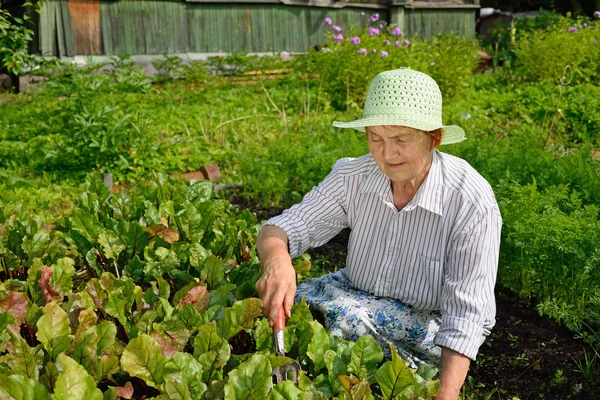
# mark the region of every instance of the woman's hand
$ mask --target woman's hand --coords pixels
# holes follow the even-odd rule
[[[284,305],[285,313],[288,318],[291,316],[291,309],[294,302],[294,298],[296,290],[296,275],[288,254],[288,258],[271,260],[268,265],[264,265],[264,272],[262,276],[256,283],[256,287],[263,304],[263,313],[268,316],[270,325],[273,326],[278,317],[282,304]]]
[[[288,239],[286,233],[281,228],[271,225],[264,225],[257,240],[257,248],[263,267],[263,274],[256,284],[256,288],[263,303],[263,313],[268,317],[271,327],[275,323],[278,317],[282,303],[284,306],[286,317],[290,317],[296,289],[296,276],[288,249]]]

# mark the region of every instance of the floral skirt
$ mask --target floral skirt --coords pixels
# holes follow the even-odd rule
[[[382,348],[386,357],[390,357],[389,342],[396,347],[400,355],[410,368],[416,368],[423,363],[439,365],[442,350],[432,342],[439,329],[442,314],[438,311],[421,311],[396,299],[377,297],[354,287],[343,270],[317,278],[307,279],[298,286],[295,300],[298,302],[305,298],[315,318],[331,331],[331,334],[349,340],[356,340],[366,334],[372,335]]]

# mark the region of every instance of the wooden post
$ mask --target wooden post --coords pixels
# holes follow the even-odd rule
[[[104,184],[109,190],[112,196],[113,181],[112,176],[113,175],[109,173],[105,173],[107,174],[104,174],[104,178],[103,182]]]

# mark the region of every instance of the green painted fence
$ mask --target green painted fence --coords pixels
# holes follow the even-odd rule
[[[87,54],[110,55],[125,55],[232,52],[255,52],[282,51],[301,52],[324,42],[327,29],[322,22],[326,16],[332,18],[335,24],[345,26],[368,26],[368,15],[378,11],[382,20],[397,24],[409,35],[417,34],[421,37],[428,37],[451,30],[466,35],[474,34],[475,12],[478,6],[472,5],[460,8],[438,8],[432,8],[430,3],[423,10],[411,4],[387,5],[350,4],[342,8],[288,5],[273,1],[236,3],[232,2],[196,2],[144,0],[105,1],[93,0],[48,0],[44,6],[40,17],[38,38],[41,55],[70,56]],[[86,32],[88,20],[99,20],[98,29]],[[90,12],[97,13],[96,17],[90,17]],[[82,8],[96,4],[96,8]]]

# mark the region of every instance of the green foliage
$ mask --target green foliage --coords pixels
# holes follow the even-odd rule
[[[326,45],[323,49],[310,51],[308,58],[298,59],[296,68],[303,73],[317,75],[319,80],[319,88],[325,96],[325,109],[331,106],[338,110],[361,111],[368,86],[373,77],[382,71],[404,67],[409,67],[429,74],[438,82],[444,95],[450,97],[457,95],[478,63],[477,54],[479,47],[476,41],[453,34],[438,36],[431,40],[420,40],[416,38],[408,40],[400,36],[391,34],[393,27],[382,28],[377,35],[371,35],[367,29],[359,32],[352,26],[345,39],[338,43],[330,34]],[[348,40],[352,37],[360,38],[360,43],[355,45]]]
[[[494,61],[497,65],[501,63],[507,66],[511,66],[514,62],[516,58],[515,49],[515,43],[532,32],[541,31],[550,28],[563,17],[559,14],[552,11],[541,11],[537,14],[533,15],[528,15],[515,19],[510,23],[497,22],[489,32],[489,38],[485,37],[481,42],[485,47],[488,54],[494,55]]]
[[[164,59],[155,61],[151,64],[156,68],[157,72],[156,76],[154,78],[154,82],[159,83],[166,83],[179,78],[180,76],[183,64],[181,58],[177,56],[172,56],[164,55]]]
[[[255,55],[250,55],[242,53],[233,53],[221,56],[210,57],[209,59],[211,66],[218,75],[231,76],[237,76],[241,75],[245,72],[263,70],[273,70],[285,67],[285,62],[281,60],[278,56],[271,56],[265,55],[261,56]]]
[[[0,68],[6,68],[10,74],[18,74],[35,65],[35,57],[29,54],[29,44],[33,39],[34,32],[29,21],[32,18],[27,10],[22,18],[13,17],[6,9],[0,9]],[[34,4],[27,2],[22,5],[30,9]],[[42,3],[38,2],[35,8],[38,13]]]
[[[597,22],[584,18],[573,19],[567,17],[559,19],[546,30],[536,30],[523,36],[515,45],[515,73],[527,80],[540,81],[546,79],[555,81],[562,77],[564,68],[568,65],[573,69],[573,81],[578,82],[593,82],[597,84],[600,70],[600,26]]]

